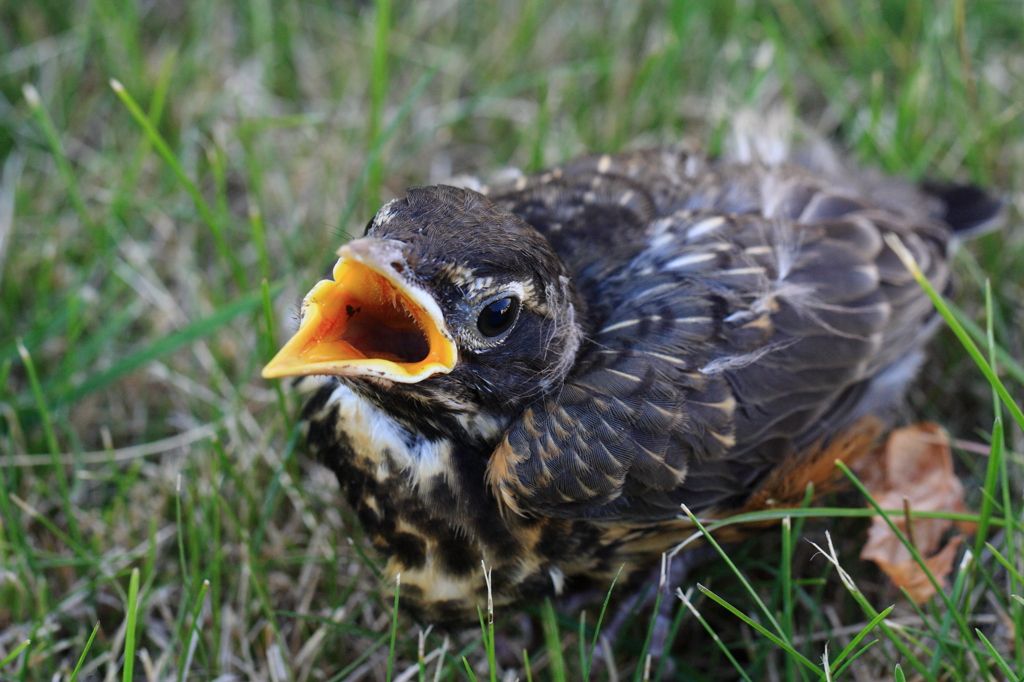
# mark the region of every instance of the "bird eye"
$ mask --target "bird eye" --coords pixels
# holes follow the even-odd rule
[[[485,305],[478,318],[478,329],[483,336],[491,338],[498,336],[510,328],[515,322],[520,306],[519,299],[512,297],[504,297],[491,301]]]

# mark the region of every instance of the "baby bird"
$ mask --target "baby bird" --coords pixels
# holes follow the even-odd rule
[[[323,384],[304,408],[308,448],[333,471],[372,544],[387,558],[386,578],[401,574],[401,602],[422,620],[443,623],[474,619],[487,600],[486,566],[496,607],[566,592],[646,568],[693,530],[680,505],[708,519],[751,509],[799,505],[808,482],[823,487],[833,475],[833,462],[865,452],[890,425],[906,388],[916,374],[937,319],[930,302],[885,238],[899,239],[937,290],[947,289],[953,233],[977,228],[995,218],[1001,204],[973,187],[953,186],[925,191],[882,177],[790,159],[769,165],[710,159],[693,150],[662,150],[586,157],[505,186],[474,191],[447,186],[415,188],[380,209],[362,237],[340,247],[332,279],[321,281],[304,297],[300,328],[262,372],[266,378],[322,374]]]

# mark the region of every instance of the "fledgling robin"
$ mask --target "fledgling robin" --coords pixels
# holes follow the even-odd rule
[[[415,188],[380,209],[362,237],[341,246],[331,280],[320,281],[305,297],[299,330],[264,370],[265,378],[323,374],[327,378],[305,407],[309,450],[334,472],[373,545],[387,558],[386,577],[401,573],[401,602],[425,621],[475,620],[488,595],[481,560],[490,570],[495,606],[567,592],[582,582],[645,568],[692,531],[679,505],[711,518],[744,509],[800,503],[807,482],[825,483],[836,460],[867,450],[886,426],[920,364],[937,319],[929,300],[884,239],[895,234],[939,291],[948,285],[952,235],[990,222],[1001,204],[971,186],[926,190],[795,155],[772,163],[711,159],[691,150],[653,151],[586,157],[506,186],[475,191],[447,186]]]

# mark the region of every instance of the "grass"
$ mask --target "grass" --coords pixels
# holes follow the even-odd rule
[[[282,0],[133,3],[126,0],[31,0],[0,5],[0,677],[16,680],[261,680],[606,679],[674,674],[696,680],[945,680],[1014,679],[1024,668],[1021,429],[1024,346],[1020,303],[1024,278],[1024,16],[1018,3],[953,0],[780,0],[716,2],[339,2]],[[857,557],[869,509],[856,494],[831,507],[795,510],[776,529],[695,570],[674,604],[672,661],[643,661],[652,623],[644,612],[610,652],[594,653],[603,611],[597,603],[578,616],[543,604],[488,617],[481,630],[424,633],[382,597],[378,570],[330,477],[300,456],[294,418],[301,398],[259,379],[257,370],[295,322],[297,301],[330,262],[334,249],[404,187],[514,165],[531,171],[578,154],[697,138],[716,151],[728,145],[730,114],[769,103],[785,104],[864,164],[906,177],[969,179],[997,189],[1009,200],[1009,228],[967,244],[957,259],[958,288],[949,313],[964,331],[939,335],[907,416],[935,419],[968,447],[958,453],[980,535],[942,596],[916,609]]]

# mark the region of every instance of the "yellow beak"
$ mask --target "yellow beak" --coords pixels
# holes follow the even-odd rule
[[[425,291],[409,283],[402,273],[409,269],[400,242],[364,237],[342,246],[338,252],[339,259],[333,270],[333,280],[321,280],[303,299],[300,328],[262,371],[263,378],[324,374],[342,376],[373,376],[404,383],[415,383],[435,374],[451,372],[457,361],[457,347],[436,301]]]

